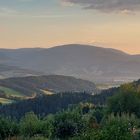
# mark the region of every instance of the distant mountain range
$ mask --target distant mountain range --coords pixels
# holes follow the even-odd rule
[[[140,55],[132,55],[124,53],[124,52],[113,49],[108,48],[108,49],[88,45],[70,44],[71,45],[67,45],[59,46],[47,49],[41,48],[30,48],[10,50],[11,49],[0,49],[0,68],[1,70],[1,65],[5,65],[11,67],[11,66],[18,67],[19,71],[18,72],[18,77],[21,73],[22,76],[27,75],[32,75],[30,74],[37,75],[46,74],[48,75],[53,74],[71,76],[89,80],[98,83],[106,83],[108,82],[113,83],[126,82],[131,80],[135,80],[140,78]],[[13,74],[5,73],[8,75],[5,77],[12,77],[12,75]],[[16,70],[13,70],[14,75],[13,76],[16,76]],[[2,73],[0,70],[0,75],[2,75]],[[24,69],[24,74],[23,72]]]
[[[42,73],[41,72],[37,72],[32,70],[24,69],[17,66],[12,66],[1,64],[0,65],[0,79],[3,79],[11,77],[20,77],[37,75],[41,75]]]

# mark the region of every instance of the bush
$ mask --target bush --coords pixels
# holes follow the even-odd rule
[[[9,119],[11,118],[0,117],[0,139],[3,140],[5,140],[8,136],[10,139],[10,137],[19,135],[19,127],[16,121]]]
[[[140,117],[140,94],[137,90],[133,88],[133,85],[129,84],[125,84],[127,85],[123,85],[120,89],[119,93],[118,93],[114,96],[109,99],[108,102],[108,113],[120,114],[123,113],[135,114],[138,117]]]
[[[68,111],[64,111],[56,114],[54,120],[53,126],[54,126],[53,136],[55,136],[62,139],[62,138],[65,139],[78,135],[82,133],[86,130],[87,124],[86,120],[83,117],[81,113],[76,110],[66,110]]]
[[[32,136],[40,134],[40,128],[41,130],[40,125],[41,127],[40,122],[40,121],[36,115],[32,112],[29,113],[28,113],[21,119],[20,123],[20,127],[21,133],[22,135],[32,137]]]
[[[102,132],[103,140],[133,140],[136,134],[135,131],[137,128],[137,126],[139,123],[138,119],[134,116],[136,115],[122,114],[121,116],[119,115],[116,116],[113,114],[109,116],[108,117],[103,124]]]

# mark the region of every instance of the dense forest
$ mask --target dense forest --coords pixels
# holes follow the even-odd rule
[[[7,139],[10,140],[140,140],[140,92],[139,85],[140,81],[136,81],[129,84],[125,84],[118,88],[114,88],[107,90],[102,91],[100,94],[94,95],[84,92],[85,93],[71,92],[62,93],[51,95],[40,95],[33,99],[25,100],[14,103],[7,105],[0,105],[0,139],[3,140]]]
[[[15,117],[19,119],[20,118],[26,113],[32,111],[36,114],[40,116],[43,116],[51,113],[55,113],[58,111],[65,109],[71,105],[76,104],[78,104],[82,102],[85,103],[85,102],[92,103],[95,105],[102,106],[103,106],[106,104],[107,98],[115,94],[118,89],[116,88],[111,88],[113,89],[101,91],[103,92],[102,93],[94,95],[89,94],[91,93],[83,92],[67,92],[50,95],[39,95],[38,97],[31,99],[20,101],[14,103],[9,105],[1,105],[0,108],[0,114],[7,116]]]
[[[91,102],[89,102],[86,99],[84,103],[78,103],[74,105],[69,106],[62,110],[60,110],[55,113],[50,113],[43,116],[37,115],[34,111],[28,112],[19,119],[15,118],[12,118],[7,115],[7,117],[1,115],[0,120],[0,139],[3,140],[7,139],[10,140],[12,139],[17,140],[139,140],[140,138],[140,92],[130,84],[122,86],[117,92],[117,94],[113,95],[107,99],[105,106],[97,105],[93,104],[94,97],[92,99],[90,94],[88,98],[91,98]],[[81,94],[76,94],[82,99],[88,94],[83,93]],[[70,94],[69,95],[73,95],[73,98],[69,99],[73,101],[74,97],[74,94]],[[66,93],[65,96],[68,96]],[[56,95],[59,96],[61,95]],[[57,99],[56,102],[57,104]]]

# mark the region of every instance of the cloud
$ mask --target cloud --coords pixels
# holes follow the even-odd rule
[[[128,11],[131,12],[129,11],[133,12],[140,11],[140,0],[62,0],[62,2],[66,2],[74,4],[77,4],[81,6],[85,9],[92,9],[97,10],[103,12],[119,12],[126,11],[124,12]]]
[[[63,6],[73,6],[74,4],[70,2],[68,2],[62,1],[61,4]]]

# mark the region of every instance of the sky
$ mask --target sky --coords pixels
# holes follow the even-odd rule
[[[117,49],[133,54],[140,54],[140,0],[0,0],[0,48],[25,48],[42,47],[46,48],[64,44],[87,44],[94,45],[107,48],[113,48]]]

